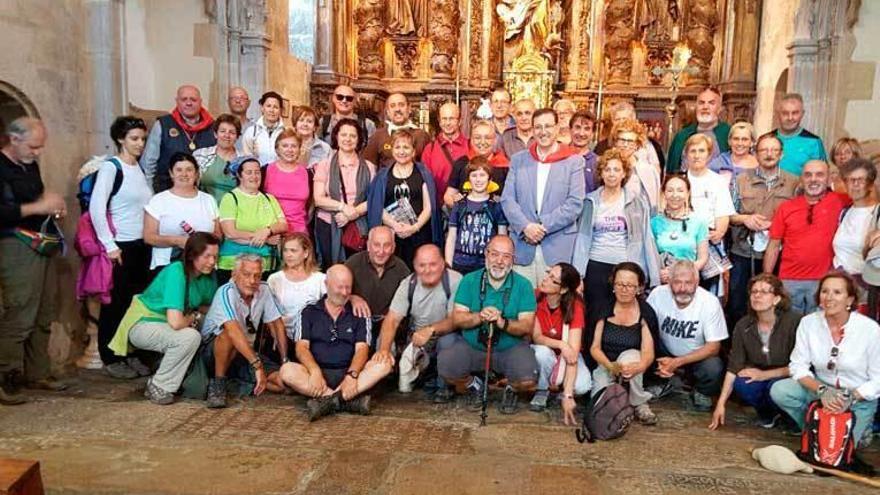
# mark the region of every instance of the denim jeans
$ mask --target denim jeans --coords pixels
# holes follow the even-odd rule
[[[770,394],[773,402],[789,415],[802,430],[804,426],[806,411],[810,403],[819,397],[813,392],[809,391],[793,378],[777,381],[771,388]],[[854,403],[851,408],[855,417],[854,438],[857,443],[861,440],[866,430],[872,426],[874,416],[877,406],[877,399],[870,401],[859,401]]]
[[[791,298],[792,310],[799,312],[804,315],[811,313],[816,310],[817,306],[815,296],[818,284],[818,280],[782,280],[784,286]]]
[[[765,419],[771,419],[781,411],[772,400],[770,396],[770,391],[773,384],[781,379],[778,378],[764,381],[754,381],[747,383],[746,379],[741,377],[737,377],[734,382],[734,390],[737,395],[745,404],[755,408],[760,418]]]

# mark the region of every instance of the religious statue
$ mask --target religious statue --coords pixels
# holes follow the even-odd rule
[[[433,50],[430,63],[434,79],[451,79],[458,50],[458,34],[461,27],[458,0],[432,0],[432,11],[429,23]]]
[[[519,53],[520,55],[539,54],[544,50],[550,30],[550,0],[499,0],[496,11],[505,28],[505,41],[510,41],[522,34],[522,42]]]
[[[710,78],[708,73],[715,51],[714,36],[718,22],[716,5],[715,0],[692,0],[688,5],[688,12],[689,16],[687,35],[687,42],[692,51],[691,64],[698,70],[690,79],[690,83],[697,85],[706,84]]]
[[[427,37],[427,22],[428,0],[389,0],[388,5],[388,15],[389,23],[387,27],[387,33],[392,36],[410,36],[415,35],[419,37]]]
[[[608,84],[628,84],[633,67],[631,46],[636,36],[635,25],[633,14],[636,0],[611,0],[606,4],[605,17],[605,31],[606,35],[605,48],[605,56],[607,63],[607,71],[606,76]]]
[[[384,70],[384,62],[380,52],[380,46],[384,33],[385,0],[360,0],[354,14],[356,26],[358,31],[357,40],[358,66],[360,76],[374,78],[378,77]]]

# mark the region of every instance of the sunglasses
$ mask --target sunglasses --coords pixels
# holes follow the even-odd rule
[[[250,317],[251,316],[249,316],[245,318],[245,323],[247,328],[247,332],[252,335],[257,333],[257,331],[255,326]]]
[[[355,98],[355,96],[351,95],[346,95],[336,94],[334,95],[337,101],[344,102],[353,102]]]
[[[827,364],[827,369],[830,371],[834,371],[836,368],[837,361],[839,354],[839,347],[835,346],[831,348],[831,355],[829,360]]]
[[[807,220],[808,225],[812,225],[813,223],[813,217],[814,205],[808,205]]]

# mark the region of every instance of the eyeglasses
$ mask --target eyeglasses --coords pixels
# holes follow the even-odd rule
[[[865,177],[849,177],[844,180],[849,184],[856,185],[863,185],[868,183],[868,179]]]
[[[816,205],[811,204],[808,206],[807,219],[807,224],[812,226],[813,222],[813,216],[814,206]]]
[[[617,143],[630,145],[634,145],[638,143],[637,139],[617,138],[616,141]]]
[[[354,95],[350,95],[334,94],[334,98],[335,97],[337,101],[344,102],[353,102],[355,98],[355,96]]]
[[[514,258],[513,254],[505,253],[494,250],[487,250],[486,253],[489,258],[497,259],[499,258],[505,261],[512,262]]]
[[[253,322],[250,317],[251,316],[247,316],[245,319],[245,323],[247,331],[250,335],[256,334],[257,330]]]
[[[629,291],[628,292],[637,290],[638,286],[639,285],[628,284],[615,282],[613,287],[617,290],[625,291]]]
[[[839,349],[836,345],[831,348],[831,355],[829,360],[827,364],[827,369],[830,371],[834,371],[836,368],[837,361],[839,354]]]

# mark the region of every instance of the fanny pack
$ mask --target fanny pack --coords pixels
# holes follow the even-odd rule
[[[66,248],[62,231],[55,220],[52,216],[48,216],[41,225],[40,231],[37,232],[19,227],[4,231],[5,236],[16,238],[42,256],[50,257],[64,252]]]

